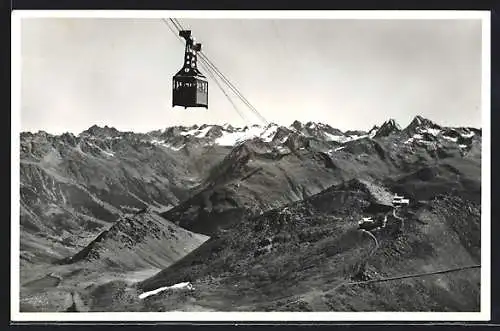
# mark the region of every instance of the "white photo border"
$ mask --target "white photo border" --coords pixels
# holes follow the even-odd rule
[[[490,97],[491,83],[490,79],[491,55],[491,27],[490,11],[429,11],[425,10],[411,11],[370,11],[292,10],[253,10],[249,11],[231,10],[191,10],[187,11],[123,10],[13,10],[11,18],[11,144],[11,306],[11,321],[16,322],[35,322],[110,321],[207,322],[243,322],[247,321],[272,322],[280,321],[287,322],[309,321],[314,322],[351,321],[489,321],[491,317],[491,210],[491,166]],[[156,19],[172,17],[181,18],[225,19],[253,19],[257,18],[290,19],[435,19],[477,19],[482,21],[482,100],[481,104],[482,114],[481,217],[481,295],[479,312],[293,312],[126,312],[72,313],[68,312],[56,313],[20,313],[20,255],[20,189],[21,75],[21,19],[33,17],[98,18],[147,18]]]

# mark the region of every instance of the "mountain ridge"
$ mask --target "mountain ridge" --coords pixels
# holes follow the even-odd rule
[[[273,123],[265,126],[254,125],[244,128],[237,128],[230,125],[218,126],[211,125],[177,126],[145,133],[121,132],[112,127],[95,125],[76,136],[67,132],[56,137],[43,131],[34,134],[21,132],[21,224],[31,231],[57,231],[51,224],[65,222],[69,229],[77,229],[91,220],[96,227],[119,218],[124,213],[150,206],[166,211],[184,201],[214,180],[220,182],[238,163],[243,168],[240,177],[258,168],[269,169],[269,162],[275,162],[299,164],[312,156],[318,170],[323,168],[320,164],[328,165],[330,172],[347,168],[345,157],[349,154],[357,156],[352,162],[357,165],[363,156],[377,153],[381,169],[405,166],[414,157],[409,154],[417,149],[423,149],[437,157],[446,157],[453,154],[467,156],[480,156],[480,145],[481,129],[462,127],[457,128],[441,127],[431,121],[420,116],[416,116],[404,130],[393,120],[386,121],[380,127],[374,126],[369,132],[351,131],[343,132],[327,124],[295,121],[288,127],[279,126]],[[238,161],[230,154],[242,148],[246,148],[247,161]],[[387,142],[388,138],[398,147],[391,147]],[[408,154],[408,161],[396,154]],[[40,222],[41,218],[49,217],[49,222]],[[324,185],[316,185],[318,190],[325,189]],[[234,173],[228,175],[234,179],[238,176]],[[290,173],[282,177],[289,181]],[[253,168],[255,157],[259,160]],[[305,191],[298,187],[293,190]]]
[[[269,271],[253,270],[242,284],[254,283],[270,293],[235,292],[237,296],[249,295],[250,301],[270,297],[252,308],[249,302],[240,302],[240,309],[282,309],[293,307],[278,300],[271,285],[276,286],[280,274],[275,266],[309,277],[322,286],[319,276],[371,278],[374,272],[411,272],[398,256],[426,256],[430,266],[436,267],[445,261],[429,248],[448,252],[433,238],[421,249],[417,241],[425,239],[420,232],[429,230],[419,225],[426,222],[452,236],[445,243],[464,254],[463,263],[478,260],[478,208],[481,198],[481,163],[482,129],[466,127],[443,127],[417,115],[404,129],[391,119],[366,131],[353,130],[341,131],[327,124],[295,121],[288,127],[271,123],[264,126],[254,125],[241,128],[225,125],[176,126],[143,133],[123,132],[111,127],[93,126],[77,135],[66,133],[55,136],[45,132],[21,133],[21,277],[29,284],[22,288],[23,308],[61,310],[65,291],[76,291],[92,310],[123,309],[123,293],[131,294],[129,310],[179,309],[178,305],[167,306],[153,297],[145,301],[146,307],[136,301],[138,291],[169,284],[171,277],[146,282],[149,286],[130,287],[129,272],[139,272],[144,279],[163,268],[168,275],[182,265],[180,277],[189,273],[185,265],[193,255],[215,244],[215,249],[229,255],[219,240],[249,248],[257,240],[262,241],[255,250],[242,251],[233,245],[235,254],[243,253],[249,267],[270,255]],[[383,252],[397,258],[388,270],[380,258],[365,269],[356,267],[371,242],[353,229],[364,214],[380,217],[386,215],[393,230],[378,238],[386,248]],[[235,294],[224,284],[235,275],[218,274],[218,268],[229,268],[226,272],[240,268],[227,256],[220,260],[217,254],[211,270],[193,272],[195,285],[225,302],[228,298],[211,291],[209,283],[213,281],[216,289]],[[313,264],[322,259],[323,246],[314,246],[328,234],[343,235],[335,242],[349,263],[335,262],[352,271],[331,274]],[[293,295],[301,296],[302,304],[292,309],[335,310],[335,302],[345,307],[367,308],[354,298],[321,301],[316,294],[301,290]],[[410,199],[413,205],[400,216],[412,224],[410,237],[396,235],[397,218],[391,215],[393,194],[401,194]],[[462,306],[455,300],[440,300],[430,294],[435,289],[430,285],[421,290],[431,297],[434,307],[471,308],[476,304],[472,297]],[[284,233],[279,235],[276,244],[261,236],[258,229],[262,224],[276,230],[283,224]],[[297,253],[304,265],[297,265],[282,254],[303,244],[316,248]],[[465,284],[475,296],[475,277],[469,284],[461,277],[448,280]],[[36,284],[58,283],[44,294],[36,291]],[[54,305],[41,307],[40,295],[53,298]],[[358,295],[371,297],[379,308],[384,304],[374,299],[372,292],[357,290]],[[216,310],[228,307],[214,305],[204,299],[199,303]],[[452,221],[461,215],[472,221],[468,223]],[[326,223],[309,223],[318,214]],[[182,237],[177,239],[169,236],[170,227]],[[177,252],[180,247],[188,247],[187,256]],[[311,267],[318,277],[301,271]],[[44,275],[47,269],[63,278]],[[456,285],[451,285],[451,293],[458,293]],[[391,299],[399,297],[389,290]],[[424,300],[415,305],[421,310]],[[114,306],[109,309],[111,293]],[[359,247],[349,244],[359,241]]]

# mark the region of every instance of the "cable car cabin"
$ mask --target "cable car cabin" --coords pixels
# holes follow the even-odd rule
[[[208,82],[205,76],[197,69],[197,52],[201,51],[201,43],[195,43],[190,30],[182,30],[178,34],[185,39],[186,43],[183,68],[173,77],[173,107],[177,106],[181,106],[185,108],[192,107],[201,107],[208,108]]]
[[[177,74],[173,79],[173,107],[177,106],[181,106],[186,108],[191,107],[201,107],[208,108],[208,83],[205,77],[201,76],[197,76],[193,77],[189,76],[181,76]]]

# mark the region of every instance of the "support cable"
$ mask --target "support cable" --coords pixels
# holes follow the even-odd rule
[[[200,63],[205,70],[210,76],[231,104],[235,110],[243,120],[245,124],[248,124],[248,120],[246,119],[244,115],[238,108],[227,92],[225,91],[224,87],[220,84],[211,68],[206,64],[206,63],[202,62]],[[165,18],[161,20],[167,25],[170,30],[178,39],[182,44],[183,42],[182,38],[178,34],[179,31],[183,29],[179,22],[175,19],[169,19],[171,23],[177,31],[177,34],[172,28]]]
[[[204,63],[200,63],[205,69],[205,70],[226,97],[240,117],[241,117],[245,124],[248,124],[248,122],[241,111],[239,110],[237,106],[228,94],[223,87],[216,78],[215,75],[209,67],[205,66],[205,64]]]
[[[206,64],[210,66],[218,75],[228,86],[248,107],[251,111],[259,117],[259,119],[267,125],[269,123],[268,122],[258,111],[241,93],[217,67],[206,55],[205,53],[201,52],[200,53],[200,58],[201,60],[206,62]]]
[[[200,52],[200,58],[201,62],[204,62],[206,66],[212,69],[215,73],[240,99],[243,103],[247,105],[250,110],[260,118],[267,126],[268,122],[257,110],[243,95],[229,80],[217,67],[208,57],[204,52]],[[178,31],[184,30],[184,29],[180,22],[175,18],[169,18],[170,21]],[[165,23],[167,23],[165,19],[161,19]],[[171,26],[167,24],[170,27]]]

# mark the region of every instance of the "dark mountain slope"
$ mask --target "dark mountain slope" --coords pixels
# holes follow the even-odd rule
[[[35,311],[64,311],[75,303],[73,292],[82,298],[86,307],[94,311],[234,310],[300,310],[371,310],[424,309],[427,301],[431,310],[477,310],[477,270],[472,269],[435,276],[426,283],[411,277],[394,286],[393,281],[348,285],[344,283],[430,271],[479,262],[479,237],[481,146],[481,129],[442,127],[418,116],[403,131],[391,120],[368,131],[341,131],[320,123],[296,123],[288,128],[274,125],[239,128],[209,125],[171,128],[144,133],[121,132],[109,127],[93,127],[78,136],[22,133],[21,138],[21,268],[23,308]],[[192,279],[197,290],[186,294],[160,294],[143,301],[136,299],[141,290]],[[368,234],[357,230],[359,219],[370,216],[379,221],[387,217],[387,226],[374,231],[379,248]],[[411,206],[392,215],[392,197],[395,192],[411,199]],[[204,233],[213,237],[188,255],[204,238],[192,238],[188,230]],[[136,288],[130,282],[145,279],[181,258],[178,262]],[[55,265],[48,263],[72,256],[74,263]],[[131,215],[148,206],[149,212]],[[403,298],[416,297],[411,303]]]
[[[368,216],[373,197],[372,191],[357,181],[352,181],[344,185],[333,187],[313,197],[241,222],[235,223],[170,267],[137,285],[144,291],[185,281],[192,281],[197,290],[192,303],[216,310],[333,310],[337,311],[356,310],[424,310],[444,310],[471,311],[479,309],[479,271],[472,270],[425,278],[412,278],[397,281],[345,286],[340,285],[358,279],[373,279],[436,271],[480,263],[479,255],[479,233],[480,213],[479,204],[456,196],[438,196],[425,204],[412,204],[409,208],[396,211],[397,219],[390,211],[384,212],[388,218],[387,226],[373,233],[378,239],[378,250],[370,237],[357,230],[357,222],[363,217]],[[161,303],[163,297],[159,295],[150,300],[164,309],[181,309],[187,306],[170,301]]]
[[[52,264],[40,263],[34,266],[26,267],[21,270],[21,311],[64,311],[73,305],[67,298],[74,294],[82,294],[85,302],[83,310],[87,308],[86,294],[101,286],[118,281],[125,283],[132,283],[148,277],[178,260],[207,240],[206,236],[190,232],[167,221],[157,214],[149,210],[144,210],[137,213],[124,216],[97,236],[88,240],[85,247],[78,250],[73,254]]]
[[[163,268],[181,258],[204,242],[208,237],[187,231],[164,219],[154,212],[144,210],[137,213],[126,216],[117,221],[108,229],[102,232],[83,249],[74,255],[59,261],[59,264],[66,264],[77,263],[81,261],[91,261],[103,265],[104,269],[131,270],[137,270],[156,267]]]
[[[246,214],[254,214],[292,201],[296,201],[320,191],[341,179],[337,170],[329,164],[330,159],[320,153],[304,150],[298,155],[288,152],[280,153],[267,147],[262,148],[251,141],[238,146],[218,165],[213,169],[204,189],[190,199],[162,214],[166,218],[173,221],[191,231],[212,235],[220,228],[224,228],[228,224]]]
[[[382,124],[380,128],[378,128],[376,133],[373,137],[377,138],[399,133],[401,131],[401,127],[396,123],[394,119],[390,119]]]
[[[67,133],[57,136],[42,132],[21,134],[20,192],[21,200],[21,223],[23,238],[23,263],[40,262],[48,262],[58,259],[80,247],[80,242],[87,244],[88,237],[94,235],[123,215],[148,207],[160,211],[164,211],[188,197],[191,190],[201,183],[206,170],[219,161],[228,153],[228,147],[214,146],[206,148],[193,146],[183,149],[179,149],[158,140],[154,134],[136,134],[128,132],[121,132],[113,128],[93,126],[78,136]],[[69,250],[57,243],[61,240],[75,243],[76,247]],[[37,247],[43,249],[30,249]]]
[[[168,219],[190,230],[211,235],[221,228],[245,215],[255,215],[261,212],[311,195],[333,184],[353,178],[364,178],[369,180],[386,181],[395,185],[398,178],[437,164],[447,164],[451,167],[472,167],[476,170],[479,165],[477,155],[480,151],[480,140],[479,131],[472,131],[466,128],[442,128],[428,120],[417,116],[404,131],[392,120],[385,122],[372,139],[369,135],[343,142],[339,148],[338,142],[316,142],[318,136],[305,136],[297,132],[309,132],[311,127],[318,129],[309,123],[309,129],[297,122],[293,124],[296,132],[290,134],[282,147],[277,147],[258,138],[246,141],[235,146],[223,160],[212,168],[203,185],[198,187],[198,193],[162,215]],[[477,185],[466,176],[461,187],[477,189]],[[445,133],[462,137],[464,145],[450,139]],[[480,178],[478,171],[472,171],[471,178]],[[449,187],[442,186],[444,193]],[[406,192],[399,185],[398,190]]]

